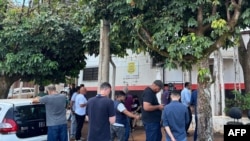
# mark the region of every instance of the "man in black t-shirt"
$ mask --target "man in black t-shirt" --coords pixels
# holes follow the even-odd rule
[[[161,119],[161,114],[164,107],[164,105],[159,104],[156,95],[164,86],[161,80],[155,80],[152,85],[144,89],[142,96],[142,119],[143,123],[146,133],[146,141],[160,141],[162,140],[161,127],[161,123],[160,125]]]

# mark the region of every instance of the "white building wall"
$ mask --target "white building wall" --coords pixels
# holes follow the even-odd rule
[[[184,79],[183,72],[180,68],[173,70],[175,69],[170,69],[166,68],[163,74],[163,68],[152,67],[152,61],[149,55],[146,53],[135,54],[128,50],[129,55],[123,58],[116,57],[112,57],[112,59],[116,66],[116,86],[134,86],[143,85],[141,86],[150,85],[155,79],[159,79],[163,80],[164,78],[164,83],[180,83],[178,84],[184,83]],[[229,83],[233,84],[235,81],[235,70],[232,57],[232,50],[229,50],[225,51],[225,49],[222,53],[225,59],[223,60],[224,64],[223,72],[224,80],[225,83]],[[87,56],[87,61],[86,68],[94,67],[98,67],[99,59],[99,57],[91,56]],[[80,71],[79,75],[78,84],[86,84],[86,86],[93,87],[97,87],[97,81],[84,81],[82,80],[83,76],[83,71]],[[197,79],[198,67],[194,65],[192,70],[191,73],[191,80],[192,84],[197,84]],[[128,73],[128,64],[132,61],[135,65],[135,70],[132,74]],[[243,83],[243,75],[241,67],[240,69],[240,73],[241,83]],[[110,83],[112,80],[112,71],[113,69],[111,65],[110,66]],[[211,54],[210,58],[214,57]]]
[[[116,57],[112,57],[112,59],[116,66],[116,86],[123,86],[127,85],[131,86],[144,85],[148,85],[152,83],[156,78],[158,72],[161,71],[159,68],[152,68],[151,65],[151,60],[149,56],[149,55],[141,53],[142,54],[134,54],[130,51],[131,52],[128,51],[129,56],[127,56],[123,58]],[[99,62],[99,57],[89,56],[87,56],[87,61],[86,68],[97,67]],[[84,81],[82,80],[83,76],[83,71],[80,71],[79,75],[78,84],[85,84],[90,87],[96,87],[97,85],[97,81]],[[131,62],[135,63],[135,72],[133,72],[133,74],[128,73],[128,64]],[[112,80],[112,73],[111,73],[113,69],[111,65],[110,66],[110,83]]]

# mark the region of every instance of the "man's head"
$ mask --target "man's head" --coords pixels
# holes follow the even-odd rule
[[[160,90],[164,88],[164,85],[162,81],[160,80],[155,80],[151,86],[151,89],[156,93],[160,92]]]
[[[71,88],[75,88],[76,86],[75,82],[74,84],[73,82],[71,85]]]
[[[51,84],[47,86],[48,95],[49,94],[53,94],[57,93],[56,90],[56,89],[55,85]]]
[[[190,89],[191,89],[191,83],[189,82],[185,82],[185,86],[184,84],[185,88]]]
[[[168,84],[164,84],[164,89],[165,91],[168,90]]]
[[[100,86],[100,94],[104,96],[108,96],[111,92],[111,85],[107,82],[103,82]]]
[[[126,86],[123,88],[123,92],[126,94],[127,94],[129,90],[128,91],[128,86]]]
[[[87,91],[86,87],[82,86],[80,86],[80,88],[79,93],[82,94],[86,94],[87,92]]]
[[[40,85],[42,86],[39,86],[39,90],[40,92],[44,92],[45,89],[44,86]]]
[[[80,86],[76,86],[76,92],[79,93],[80,93],[80,89],[81,87]]]
[[[179,101],[180,97],[180,93],[178,91],[174,90],[171,92],[171,100],[174,101]]]
[[[126,95],[123,91],[119,91],[119,92],[115,94],[116,101],[117,100],[123,102],[125,101]]]

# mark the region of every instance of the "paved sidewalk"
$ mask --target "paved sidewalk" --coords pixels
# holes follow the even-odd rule
[[[145,141],[145,132],[143,127],[136,127],[134,131],[132,132],[130,136],[129,141]],[[224,138],[222,134],[215,133],[214,136],[214,141],[224,141]],[[82,131],[82,134],[84,138],[87,138],[88,122],[85,122],[84,125],[84,127]],[[191,130],[189,131],[190,135],[188,137],[188,141],[193,141],[193,131]],[[165,134],[163,130],[162,129],[163,137],[162,141],[165,141]],[[70,140],[73,141],[75,140]],[[69,123],[68,125],[70,125]]]

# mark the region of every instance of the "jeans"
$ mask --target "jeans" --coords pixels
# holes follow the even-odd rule
[[[197,139],[198,133],[197,132],[198,122],[197,109],[195,109],[195,126],[194,137],[194,141],[198,140]],[[197,108],[196,106],[195,108]]]
[[[146,141],[161,141],[162,139],[161,125],[160,122],[157,122],[153,123],[143,123],[144,125],[145,130],[146,134]]]
[[[190,106],[186,107],[188,108],[189,120],[188,124],[186,126],[186,132],[188,132],[188,130],[192,121],[192,114]]]
[[[60,124],[62,125],[48,126],[48,133],[47,140],[50,141],[68,141],[67,126],[67,124]]]
[[[71,120],[70,133],[71,136],[75,136],[76,132],[76,127],[77,125],[75,117],[75,114],[71,113]]]
[[[75,138],[76,140],[80,140],[81,136],[81,133],[82,129],[85,119],[85,115],[79,115],[75,114],[76,122],[77,123],[76,130]]]
[[[125,126],[125,141],[128,141],[131,129],[130,126],[131,128],[130,123],[131,118],[127,117],[127,122]]]
[[[181,140],[177,140],[180,141],[187,141],[187,138],[185,138]],[[171,141],[171,139],[167,138],[166,137],[166,141]]]
[[[111,141],[114,141],[115,139],[115,137],[117,137],[117,141],[125,141],[125,128],[124,127],[111,125],[110,127],[111,133]]]

